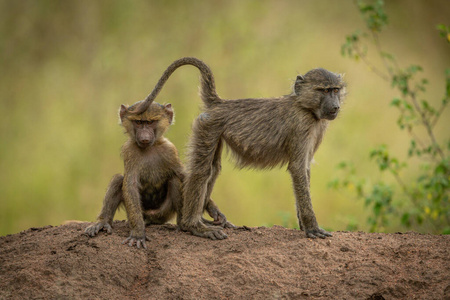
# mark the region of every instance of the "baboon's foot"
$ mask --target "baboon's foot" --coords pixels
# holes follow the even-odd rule
[[[304,231],[304,227],[302,222],[300,220],[299,225],[299,229],[302,231]]]
[[[208,225],[211,226],[219,226],[223,228],[232,228],[234,229],[238,227],[236,226],[230,222],[226,220],[224,222],[220,222],[203,219],[203,222]]]
[[[332,234],[318,227],[316,228],[306,229],[306,235],[308,238],[312,238],[314,239],[318,237],[323,239],[327,237],[332,237]]]
[[[110,224],[106,222],[98,222],[90,226],[85,229],[85,234],[86,234],[91,237],[93,237],[98,234],[100,230],[104,230],[109,234],[113,233],[112,232],[112,228]]]
[[[143,238],[141,235],[140,237],[134,236],[131,233],[130,236],[121,243],[124,244],[128,243],[128,246],[133,247],[135,244],[138,249],[142,247],[142,248],[147,249],[146,242],[146,241],[150,240],[144,235]]]
[[[219,212],[215,217],[214,215],[214,220],[209,220],[202,218],[202,221],[206,224],[210,226],[219,226],[223,228],[237,228],[237,227],[226,219],[225,215]]]
[[[208,226],[201,222],[199,222],[195,225],[191,226],[184,225],[179,227],[184,231],[188,231],[192,233],[192,234],[196,236],[208,238],[214,240],[219,240],[226,239],[228,236],[223,232],[222,227],[216,226]],[[213,221],[208,221],[211,222]]]

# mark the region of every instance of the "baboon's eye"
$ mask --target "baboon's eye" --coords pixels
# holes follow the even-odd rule
[[[146,126],[152,125],[151,124],[155,121],[152,120],[141,120],[141,123]]]
[[[330,92],[330,89],[323,89],[323,92],[326,94]]]
[[[334,93],[338,93],[339,91],[339,89],[338,88],[334,88],[333,91]]]
[[[134,122],[138,125],[142,125],[142,120],[135,120]]]

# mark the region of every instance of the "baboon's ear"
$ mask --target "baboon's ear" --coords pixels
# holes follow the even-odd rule
[[[126,114],[128,110],[126,106],[122,104],[119,111],[119,115],[121,120],[123,120],[123,119]]]
[[[166,104],[164,107],[164,109],[169,118],[170,125],[171,123],[172,125],[174,114],[174,112],[171,104]]]
[[[301,85],[304,81],[305,80],[303,76],[302,75],[298,75],[295,82],[294,87],[294,92],[297,96],[298,95],[300,94],[301,86]]]

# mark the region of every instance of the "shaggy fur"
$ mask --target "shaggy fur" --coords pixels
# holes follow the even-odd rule
[[[213,187],[221,168],[221,154],[224,143],[229,147],[238,166],[266,169],[287,164],[292,178],[300,227],[306,231],[307,236],[313,238],[317,237],[324,238],[332,235],[318,226],[312,206],[309,188],[310,182],[310,163],[322,140],[329,121],[335,119],[339,111],[345,88],[341,76],[321,68],[312,70],[304,75],[297,76],[293,94],[276,98],[224,100],[217,95],[213,75],[208,66],[198,59],[186,57],[178,60],[171,64],[165,72],[153,91],[138,109],[145,109],[147,103],[153,101],[169,77],[178,67],[188,64],[197,67],[201,74],[201,87],[200,94],[205,106],[204,111],[195,121],[189,147],[187,173],[184,190],[183,215],[180,226],[196,235],[213,239],[227,238],[220,227],[206,225],[202,217],[203,209],[208,206]],[[225,227],[227,222],[222,223]]]

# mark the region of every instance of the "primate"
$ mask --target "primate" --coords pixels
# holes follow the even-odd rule
[[[181,228],[195,235],[215,239],[223,239],[227,237],[221,228],[227,226],[226,217],[222,216],[215,223],[216,227],[206,223],[202,217],[203,212],[210,204],[210,197],[216,179],[221,169],[221,154],[224,143],[229,147],[238,166],[268,169],[285,164],[291,175],[296,199],[297,216],[300,228],[306,232],[306,236],[312,238],[324,238],[332,235],[318,226],[311,202],[310,191],[310,165],[314,155],[320,144],[329,122],[337,117],[345,91],[345,84],[341,76],[321,68],[314,69],[303,75],[297,75],[292,94],[276,98],[225,100],[220,98],[216,92],[213,74],[206,64],[195,58],[186,57],[175,61],[165,71],[152,92],[137,108],[138,111],[145,111],[150,103],[154,100],[171,74],[180,66],[189,64],[199,68],[201,75],[200,96],[204,103],[204,110],[194,122],[188,157],[187,174],[184,185],[184,200],[182,212]]]
[[[179,159],[177,150],[173,144],[163,136],[172,122],[174,113],[170,104],[162,105],[155,102],[147,103],[147,109],[138,113],[134,110],[139,106],[140,102],[137,103],[129,107],[121,105],[119,112],[121,123],[129,137],[122,148],[122,155],[124,162],[124,175],[118,174],[113,177],[107,190],[103,203],[103,207],[95,224],[86,228],[85,232],[93,238],[102,228],[109,233],[113,232],[111,226],[116,211],[120,203],[124,205],[131,230],[130,235],[123,243],[127,243],[132,247],[135,243],[137,248],[146,247],[145,224],[163,224],[177,214],[177,223],[180,223],[183,202],[182,187],[184,176],[184,169]]]

